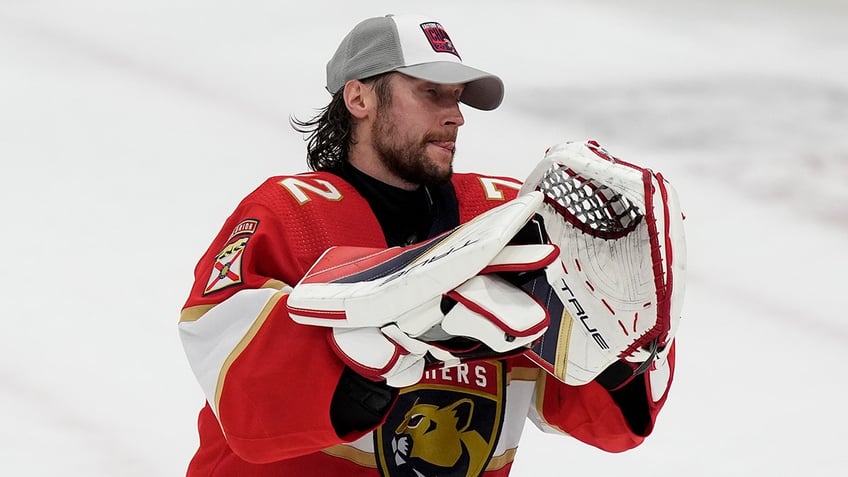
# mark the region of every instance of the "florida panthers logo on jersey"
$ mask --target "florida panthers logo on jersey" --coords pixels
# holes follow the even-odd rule
[[[241,269],[242,259],[251,235],[256,231],[259,221],[255,219],[248,219],[241,222],[235,227],[222,251],[217,254],[206,286],[204,290],[205,295],[243,282]]]
[[[384,425],[374,433],[377,462],[383,476],[433,477],[437,476],[470,477],[481,475],[489,462],[499,435],[503,419],[503,405],[505,389],[504,365],[497,362],[479,362],[442,370],[430,370],[418,385],[403,390]]]

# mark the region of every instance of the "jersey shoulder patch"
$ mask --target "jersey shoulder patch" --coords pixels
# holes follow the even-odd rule
[[[235,226],[222,250],[216,255],[211,272],[203,292],[203,296],[242,283],[242,265],[243,257],[251,237],[256,231],[259,225],[259,220],[250,218],[241,221]]]

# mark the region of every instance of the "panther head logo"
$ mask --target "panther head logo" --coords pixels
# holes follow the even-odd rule
[[[412,468],[416,476],[443,475],[443,469],[467,468],[466,477],[479,475],[489,456],[489,443],[475,430],[470,428],[474,411],[474,402],[466,397],[443,407],[415,402],[396,429],[392,444],[396,464],[400,467]]]

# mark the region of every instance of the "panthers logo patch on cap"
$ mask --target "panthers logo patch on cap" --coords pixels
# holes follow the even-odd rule
[[[441,24],[434,22],[427,22],[420,25],[423,31],[434,51],[442,53],[450,53],[461,59],[461,58],[449,36]]]

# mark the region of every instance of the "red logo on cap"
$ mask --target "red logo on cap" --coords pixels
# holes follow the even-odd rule
[[[426,37],[430,43],[434,51],[442,53],[450,53],[461,59],[445,29],[438,22],[428,22],[420,25]]]

